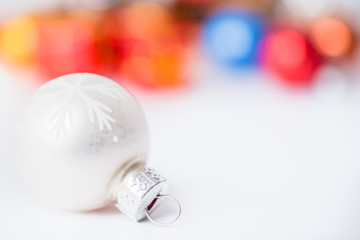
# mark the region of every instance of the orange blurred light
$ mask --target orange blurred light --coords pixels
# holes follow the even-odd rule
[[[149,41],[136,44],[132,51],[132,54],[125,59],[120,68],[120,75],[124,76],[141,86],[151,88],[175,87],[183,83],[183,50],[179,41],[168,42],[164,41],[158,42],[153,42]]]
[[[4,24],[1,31],[0,38],[0,52],[3,57],[12,62],[18,64],[23,64],[32,62],[35,58],[35,53],[38,39],[37,38],[37,23],[34,17],[28,16],[23,16],[11,19]]]
[[[330,17],[317,20],[312,26],[310,31],[311,39],[316,49],[322,54],[329,57],[340,57],[344,56],[349,53],[352,47],[353,42],[352,33],[350,29],[344,22],[339,19]]]
[[[156,39],[165,35],[169,29],[171,21],[171,17],[169,11],[164,7],[158,4],[149,2],[136,2],[131,4],[125,9],[123,21],[124,21],[124,27],[127,33],[132,37],[137,38]]]
[[[175,25],[172,20],[168,9],[159,4],[147,2],[137,2],[131,4],[123,9],[115,9],[103,21],[109,23],[101,29],[104,41],[112,47],[110,58],[114,58],[114,65],[121,79],[125,79],[129,81],[128,83],[134,83],[141,87],[150,88],[174,87],[180,85],[183,81],[183,63],[184,49]]]

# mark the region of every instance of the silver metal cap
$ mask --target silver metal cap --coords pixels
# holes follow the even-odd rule
[[[135,221],[139,221],[147,217],[156,207],[158,203],[158,196],[162,195],[167,194],[168,189],[167,180],[159,174],[153,169],[145,165],[142,170],[139,172],[132,173],[127,177],[126,184],[117,194],[117,204],[114,205],[122,212],[129,217],[135,220]]]

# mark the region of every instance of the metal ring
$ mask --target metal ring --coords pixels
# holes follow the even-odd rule
[[[155,197],[157,199],[164,198],[168,198],[172,200],[177,204],[178,208],[178,213],[174,220],[165,223],[161,223],[156,221],[152,218],[151,217],[149,213],[147,208],[145,208],[145,213],[148,219],[153,223],[160,226],[166,226],[171,224],[177,221],[181,214],[181,206],[179,202],[174,198],[168,195],[161,195],[161,194]]]

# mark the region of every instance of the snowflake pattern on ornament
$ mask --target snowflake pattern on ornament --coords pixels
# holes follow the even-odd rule
[[[112,109],[102,102],[90,97],[88,93],[90,91],[96,91],[116,100],[123,97],[120,93],[118,86],[115,82],[108,81],[104,83],[90,84],[84,80],[92,78],[86,74],[77,74],[77,78],[76,81],[67,81],[61,77],[51,84],[42,88],[42,90],[55,87],[55,91],[48,93],[40,94],[35,98],[33,103],[51,101],[55,99],[61,99],[61,102],[58,108],[49,120],[52,126],[50,133],[55,134],[57,138],[62,134],[62,135],[66,136],[66,131],[67,123],[73,124],[73,104],[75,99],[80,98],[88,114],[89,120],[92,123],[98,122],[98,126],[102,132],[105,128],[112,132],[111,124],[117,122],[111,115]]]

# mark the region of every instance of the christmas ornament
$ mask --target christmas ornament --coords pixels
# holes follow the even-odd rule
[[[149,41],[137,42],[132,49],[132,53],[124,59],[120,66],[119,71],[120,76],[122,76],[127,79],[131,79],[132,81],[140,86],[150,89],[172,87],[177,87],[185,83],[183,74],[184,56],[185,49],[181,47],[180,39],[174,38],[172,39],[153,41]]]
[[[234,10],[225,10],[217,13],[210,17],[205,24],[203,34],[203,44],[206,52],[217,61],[227,66],[234,67],[244,66],[254,64],[258,59],[258,54],[260,41],[263,35],[263,25],[261,20],[258,16],[251,13]]]
[[[94,21],[95,12],[79,12],[77,13],[61,13],[47,19],[43,19],[39,24],[39,28],[38,61],[40,69],[47,79],[58,77],[62,75],[77,72],[86,72],[99,73],[99,65],[96,52],[95,19]]]
[[[337,18],[331,17],[321,18],[314,22],[310,30],[310,38],[315,48],[323,55],[327,57],[336,58],[344,57],[351,51],[355,41],[351,30],[347,24],[343,21]]]
[[[182,44],[178,33],[174,29],[171,23],[171,17],[169,11],[163,6],[159,4],[147,2],[135,2],[125,8],[112,12],[106,20],[112,28],[108,28],[104,27],[104,38],[109,43],[112,48],[112,52],[116,59],[114,62],[115,68],[120,78],[128,80],[142,87],[150,89],[168,87],[175,87],[181,85],[184,79],[182,69],[186,52]]]
[[[148,131],[144,115],[138,103],[126,90],[116,83],[104,77],[98,75],[85,73],[78,73],[63,76],[48,82],[41,87],[31,98],[20,117],[16,131],[16,149],[15,154],[19,170],[30,187],[45,200],[63,208],[76,211],[86,211],[102,208],[115,201],[118,209],[134,220],[139,221],[146,217],[155,222],[149,215],[159,203],[158,199],[167,197],[173,199],[167,195],[167,183],[165,178],[160,175],[153,169],[145,165],[148,153]],[[181,211],[180,206],[175,199],[179,207],[179,216]]]
[[[302,33],[290,28],[284,28],[282,29],[278,29],[271,33],[266,40],[263,58],[265,67],[276,75],[280,76],[283,82],[294,87],[301,87],[308,86],[313,82],[314,78],[313,78],[320,64],[321,60],[319,56]]]

